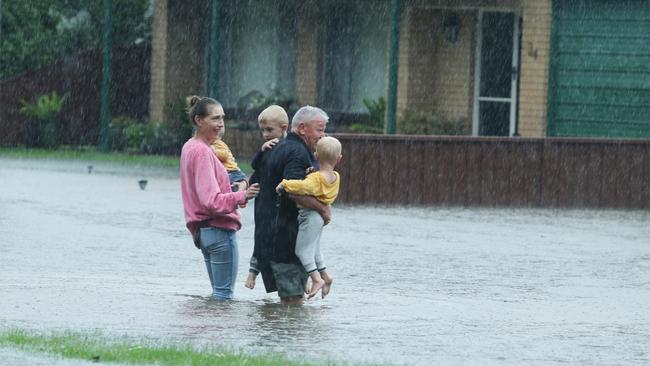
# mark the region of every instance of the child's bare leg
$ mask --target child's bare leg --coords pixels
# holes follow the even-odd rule
[[[322,299],[326,297],[330,291],[333,282],[333,278],[331,276],[326,270],[323,270],[319,272],[319,273],[324,283],[321,291],[322,295]]]
[[[251,272],[250,271],[246,280],[245,287],[250,288],[248,289],[253,289],[255,285],[256,275],[255,273]]]
[[[314,271],[310,273],[311,283],[311,289],[310,287],[308,298],[311,298],[315,296],[319,290],[321,290],[325,284],[325,283],[321,278],[320,274],[318,271]]]

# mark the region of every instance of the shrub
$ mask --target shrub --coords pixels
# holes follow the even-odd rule
[[[382,134],[383,132],[383,127],[379,127],[371,126],[366,124],[358,123],[347,125],[346,132],[353,133],[377,134]]]
[[[265,96],[264,94],[256,90],[252,91],[241,98],[238,102],[238,107],[248,111],[254,111],[258,113],[262,111],[265,108],[271,105],[278,105],[282,107],[286,110],[288,110],[295,107],[296,103],[296,98],[285,95],[277,89],[272,89],[271,93]]]
[[[180,138],[169,125],[157,122],[144,122],[125,117],[117,117],[110,123],[111,145],[111,149],[115,151],[126,151],[132,153],[157,154],[178,154],[185,140],[180,140]]]
[[[140,122],[134,119],[127,117],[123,116],[119,116],[112,119],[109,125],[110,143],[110,149],[114,151],[121,151],[125,150],[127,146],[126,135],[126,130],[129,126],[140,123]]]
[[[416,112],[408,111],[403,117],[398,125],[399,127],[399,133],[404,134],[429,135],[466,135],[468,133],[465,121],[461,119],[454,120],[445,118],[433,112]]]
[[[383,132],[386,109],[386,102],[384,97],[379,97],[376,101],[372,99],[368,98],[364,98],[363,103],[366,108],[369,112],[370,116],[370,126]]]
[[[21,100],[22,107],[19,109],[20,113],[33,120],[27,123],[25,127],[28,145],[40,147],[54,148],[62,144],[64,129],[62,121],[57,118],[68,96],[67,93],[60,97],[57,92],[53,91],[52,93],[39,96],[34,104],[30,104],[24,100]]]
[[[139,123],[132,124],[124,129],[124,136],[126,143],[126,151],[135,153],[156,154],[168,154],[177,153],[180,149],[177,139],[166,124],[155,122]]]
[[[363,98],[363,103],[369,113],[369,117],[365,123],[353,123],[347,126],[344,130],[351,133],[359,133],[382,134],[384,131],[384,124],[386,109],[386,102],[383,97],[380,97],[376,100],[368,98]]]

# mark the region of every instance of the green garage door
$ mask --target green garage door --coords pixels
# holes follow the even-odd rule
[[[549,91],[548,136],[638,137],[650,138],[650,1],[644,0],[553,0],[553,25]]]

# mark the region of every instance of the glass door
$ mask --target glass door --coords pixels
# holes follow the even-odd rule
[[[515,12],[479,11],[479,22],[477,51],[473,127],[473,135],[484,136],[511,136],[515,133],[517,98],[519,35],[517,18]]]

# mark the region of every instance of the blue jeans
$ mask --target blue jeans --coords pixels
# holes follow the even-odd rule
[[[238,268],[238,251],[235,231],[209,227],[200,229],[200,244],[212,288],[212,298],[219,300],[227,300],[233,298],[234,287]]]

